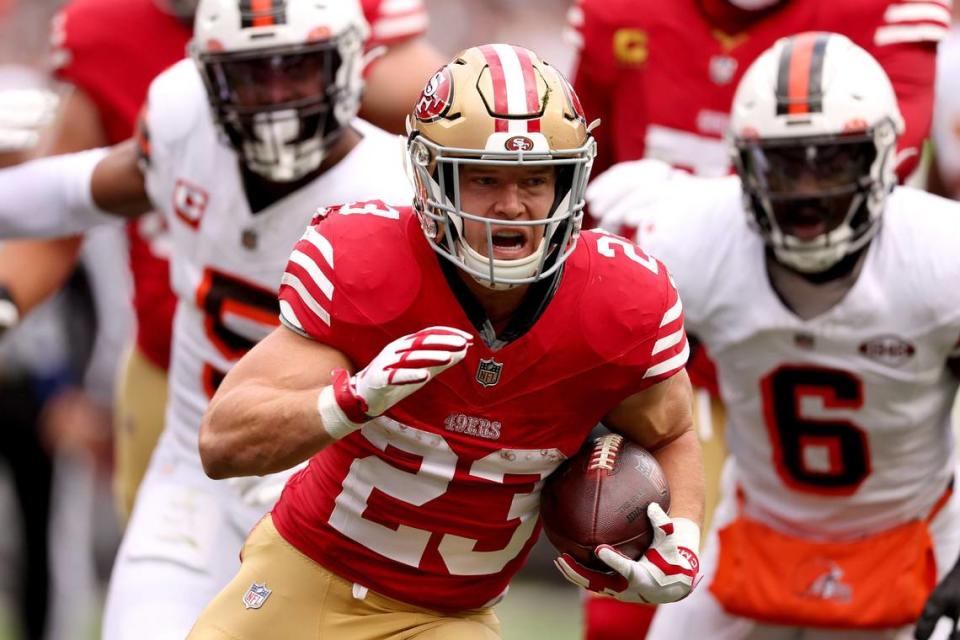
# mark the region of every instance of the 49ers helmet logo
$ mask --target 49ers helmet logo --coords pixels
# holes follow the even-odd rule
[[[513,136],[507,139],[504,144],[507,151],[531,151],[534,147],[534,142],[529,138],[525,136],[521,136]]]
[[[447,67],[443,67],[430,79],[421,93],[414,112],[417,119],[422,122],[432,122],[444,116],[448,111],[453,101],[453,85],[451,75]]]

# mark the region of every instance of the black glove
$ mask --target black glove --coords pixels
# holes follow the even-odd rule
[[[917,622],[914,635],[917,640],[927,640],[932,634],[940,618],[946,616],[953,621],[953,632],[949,635],[950,640],[960,640],[960,632],[957,628],[958,618],[960,618],[960,561],[959,561],[935,588],[929,597]]]

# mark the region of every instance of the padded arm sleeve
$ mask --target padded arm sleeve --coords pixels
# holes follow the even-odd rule
[[[122,219],[100,210],[94,203],[91,191],[91,180],[95,167],[107,153],[107,148],[39,159],[0,171],[0,233],[0,237],[58,237],[74,235],[103,224],[121,224]]]

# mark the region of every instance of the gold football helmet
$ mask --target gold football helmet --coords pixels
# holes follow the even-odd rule
[[[578,99],[570,85],[556,69],[527,49],[502,43],[468,48],[439,70],[426,85],[408,121],[407,157],[416,189],[415,205],[428,241],[439,254],[490,288],[505,288],[537,281],[556,273],[575,247],[583,216],[584,193],[595,153],[595,144]],[[556,194],[548,217],[543,220],[496,220],[461,210],[459,168],[470,164],[505,166],[553,166],[556,173]],[[494,258],[492,225],[542,227],[544,239],[529,257],[511,260]],[[463,220],[483,223],[486,229],[487,255],[474,250],[463,238]]]

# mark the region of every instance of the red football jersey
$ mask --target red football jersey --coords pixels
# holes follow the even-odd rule
[[[96,104],[109,142],[115,144],[133,136],[138,113],[145,100],[150,82],[162,71],[184,57],[191,30],[186,24],[158,9],[155,0],[73,0],[64,7],[55,19],[52,31],[53,66],[56,77],[82,89]],[[153,363],[165,369],[169,366],[172,323],[176,300],[169,283],[169,265],[164,248],[168,236],[161,216],[153,215],[128,223],[130,259],[134,288],[133,302],[137,321],[137,346]],[[423,34],[429,21],[422,1],[362,0],[364,13],[371,26],[371,46],[394,43]]]
[[[64,7],[55,19],[52,32],[53,66],[56,77],[80,88],[96,105],[109,143],[115,144],[132,137],[140,107],[144,103],[149,85],[156,75],[183,57],[191,32],[186,25],[157,8],[154,0],[73,0]],[[167,240],[165,225],[159,215],[153,214],[127,224],[131,271],[134,287],[133,303],[137,322],[137,344],[142,353],[158,366],[166,369],[169,364],[172,321],[176,300],[169,283],[169,265],[162,247]]]
[[[621,237],[586,231],[566,264],[558,288],[542,315],[523,336],[492,352],[478,335],[463,362],[443,373],[383,415],[314,456],[307,468],[291,479],[272,514],[279,531],[294,547],[344,578],[401,601],[433,609],[455,611],[479,607],[496,599],[522,564],[538,533],[539,490],[543,479],[578,448],[600,419],[627,397],[680,371],[688,355],[680,300],[664,266]],[[445,325],[478,334],[454,294],[411,209],[369,203],[329,209],[296,246],[280,287],[281,318],[289,328],[339,349],[361,368],[390,341],[433,325]]]
[[[612,163],[652,156],[703,175],[721,175],[729,172],[729,160],[723,140],[735,88],[748,66],[778,39],[801,31],[829,31],[843,34],[875,56],[890,76],[907,125],[900,143],[902,161],[897,170],[902,179],[916,166],[922,141],[928,135],[931,119],[937,42],[947,35],[950,22],[949,0],[789,0],[738,31],[725,32],[702,13],[701,0],[577,0],[569,15],[580,53],[574,85],[589,119],[601,118],[604,124],[597,129],[599,157],[594,169],[594,176]]]

